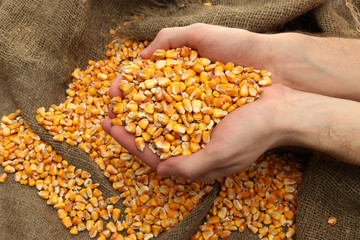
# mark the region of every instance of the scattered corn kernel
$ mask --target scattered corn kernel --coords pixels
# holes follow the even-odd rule
[[[328,223],[333,226],[334,225],[337,223],[337,219],[333,216],[331,216],[330,218],[329,216]]]
[[[8,174],[4,173],[0,175],[0,182],[3,183],[7,180],[7,175]]]

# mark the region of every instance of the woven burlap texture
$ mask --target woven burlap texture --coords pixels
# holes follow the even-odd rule
[[[93,180],[101,184],[100,188],[107,197],[117,195],[110,183],[88,156],[75,147],[53,141],[52,137],[40,126],[36,123],[35,112],[38,107],[48,108],[53,104],[57,105],[65,100],[65,91],[71,80],[71,72],[78,67],[84,69],[89,59],[96,60],[104,59],[106,44],[111,40],[108,33],[110,28],[117,28],[123,21],[131,19],[131,15],[135,13],[141,16],[139,20],[119,29],[119,34],[140,39],[152,39],[161,28],[176,26],[183,26],[198,22],[208,23],[246,29],[257,32],[275,32],[289,30],[315,31],[322,34],[349,37],[359,37],[355,21],[344,1],[309,0],[273,1],[262,0],[244,1],[212,1],[213,7],[202,7],[202,1],[186,0],[183,8],[179,8],[180,1],[101,1],[93,0],[85,1],[57,0],[51,1],[37,0],[33,1],[4,0],[0,2],[0,116],[6,115],[21,108],[23,117],[43,140],[53,146],[64,158],[77,167],[91,172]],[[326,235],[330,240],[342,235],[344,239],[355,239],[359,234],[359,200],[360,181],[353,181],[359,177],[359,169],[319,158],[313,161],[306,173],[299,200],[300,201],[297,225],[297,239],[321,239]],[[74,237],[61,224],[54,209],[38,196],[36,189],[16,183],[10,175],[6,183],[0,185],[0,239],[89,239],[86,231]],[[168,232],[161,235],[160,239],[188,239],[196,230],[211,206],[218,189],[217,185],[214,190],[200,206],[177,226]],[[339,218],[339,227],[330,228],[325,221],[331,212]],[[241,234],[232,234],[231,239],[258,239],[247,231]],[[345,196],[347,201],[340,205],[336,203]],[[352,1],[353,5],[359,7],[360,1]],[[335,169],[337,174],[326,174]],[[330,199],[329,194],[335,196]]]

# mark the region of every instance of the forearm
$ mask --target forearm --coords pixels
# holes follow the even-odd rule
[[[329,37],[317,37],[295,33],[281,33],[283,34],[268,35],[268,39],[272,42],[270,50],[273,52],[271,62],[273,66],[274,80],[296,89],[311,92],[318,93],[324,95],[360,101],[360,39],[354,39],[337,38]]]
[[[289,104],[292,110],[288,116],[291,121],[287,128],[287,133],[288,139],[292,145],[305,147],[327,153],[342,161],[353,164],[360,165],[360,103],[353,101],[328,97],[315,94],[299,92],[295,92]]]

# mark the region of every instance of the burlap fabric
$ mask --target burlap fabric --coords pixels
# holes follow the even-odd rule
[[[77,67],[84,69],[89,59],[97,60],[104,59],[105,46],[111,40],[108,33],[110,28],[115,28],[136,13],[142,18],[119,30],[118,33],[141,39],[152,39],[162,27],[182,26],[198,22],[202,22],[246,29],[258,32],[274,32],[296,30],[346,37],[358,37],[357,24],[352,6],[360,7],[360,1],[353,1],[348,7],[345,1],[308,0],[272,1],[268,0],[211,1],[214,7],[203,7],[200,1],[108,1],[87,0],[80,1],[62,0],[44,1],[0,0],[0,115],[6,115],[20,108],[24,118],[43,140],[52,145],[64,158],[77,167],[90,171],[95,182],[99,182],[106,197],[116,194],[107,180],[89,157],[76,148],[63,143],[54,142],[51,137],[35,120],[35,112],[37,108],[43,106],[47,108],[52,104],[64,103],[67,86],[71,81],[71,72]],[[299,197],[299,204],[297,224],[297,239],[360,239],[360,171],[358,167],[354,167],[320,157],[310,161]],[[16,183],[10,175],[8,181],[0,186],[0,239],[88,239],[87,232],[72,237],[61,224],[54,209],[39,198],[35,189]],[[188,239],[196,230],[211,206],[219,187],[215,189],[203,203],[179,225],[158,237],[162,239]],[[230,239],[258,239],[247,231],[241,234],[236,233]],[[325,222],[331,214],[338,218],[338,225],[331,227]],[[179,3],[184,3],[184,8],[178,8]]]

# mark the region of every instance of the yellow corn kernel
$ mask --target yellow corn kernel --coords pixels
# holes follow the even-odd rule
[[[66,141],[66,143],[72,146],[78,145],[77,144],[77,142],[69,138],[67,138]]]
[[[289,227],[287,230],[285,236],[286,234],[286,238],[290,238],[294,236],[295,234],[295,230],[293,228]]]
[[[165,153],[169,152],[171,144],[167,141],[160,141],[156,143],[156,145],[157,149],[164,153]]]
[[[0,182],[3,183],[7,180],[7,175],[8,174],[4,173],[0,175]]]
[[[199,151],[201,148],[199,144],[200,143],[196,143],[192,142],[190,144],[190,148],[191,152],[194,152],[192,153]]]
[[[256,97],[257,93],[257,92],[256,88],[252,85],[249,85],[248,90],[250,96],[255,97]]]
[[[118,103],[113,106],[113,110],[112,111],[116,114],[122,114],[124,111],[124,106],[121,102],[119,103]]]
[[[180,146],[178,146],[173,149],[175,150],[172,150],[171,155],[174,156],[181,155],[182,153],[182,147]]]
[[[222,207],[219,211],[217,215],[220,219],[224,219],[226,217],[227,213],[227,209],[224,207]]]
[[[248,229],[254,234],[256,234],[257,233],[259,229],[256,227],[252,225],[248,225]]]
[[[181,135],[186,133],[186,127],[184,125],[180,124],[176,124],[173,128],[173,131],[178,134]]]
[[[177,113],[183,115],[181,114],[185,114],[185,109],[182,102],[178,102],[175,104],[175,108],[177,112]]]
[[[192,68],[195,72],[200,73],[204,71],[204,67],[198,63],[195,63]]]
[[[14,167],[10,165],[8,165],[4,168],[4,172],[7,173],[14,173],[16,171]]]
[[[78,233],[78,229],[77,226],[73,226],[70,230],[70,234],[75,235],[79,234]]]
[[[159,114],[158,113],[157,120],[161,125],[166,125],[169,121],[169,117],[165,114]]]
[[[111,232],[113,233],[117,231],[117,229],[115,223],[111,221],[112,222],[110,222],[106,225],[106,229],[107,229]]]
[[[192,109],[192,111],[195,113],[199,113],[201,109],[202,105],[200,100],[194,99],[194,101],[193,99],[191,103]]]
[[[228,113],[228,112],[221,109],[215,108],[213,113],[213,117],[217,118],[221,118],[226,116]]]
[[[145,142],[143,138],[141,137],[139,137],[135,139],[135,144],[140,151],[142,152],[144,150],[145,146]]]
[[[269,76],[263,76],[258,82],[259,85],[262,86],[267,86],[272,84],[272,82]]]
[[[333,224],[334,226],[337,222],[335,217],[331,216],[330,218],[329,216],[328,223],[333,226]],[[287,236],[288,238],[288,234],[286,234]],[[290,233],[289,234],[290,236]]]
[[[183,102],[183,106],[186,111],[191,113],[193,111],[191,101],[188,99],[183,99],[182,104]]]
[[[225,103],[224,104],[221,108],[222,110],[226,110],[230,107],[230,103],[227,102]]]
[[[152,135],[151,134],[147,132],[143,132],[142,135],[142,137],[145,142],[148,142],[152,139]]]
[[[202,71],[199,76],[200,83],[201,82],[205,82],[209,81],[209,76],[207,72],[203,71]]]
[[[176,59],[178,58],[178,54],[176,50],[174,49],[169,49],[171,50],[167,50],[166,53],[165,57],[168,58],[172,59]]]
[[[248,86],[245,84],[242,86],[241,85],[240,92],[240,96],[243,97],[247,97],[249,94]]]
[[[148,127],[149,123],[149,121],[145,118],[141,119],[138,123],[138,127],[139,126],[144,130]]]
[[[73,225],[70,217],[66,216],[68,217],[64,217],[62,220],[62,223],[66,228],[71,229]]]
[[[152,60],[156,60],[163,59],[166,57],[166,51],[161,49],[156,49],[158,50],[155,50],[151,57]]]
[[[147,79],[149,80],[145,80],[144,83],[146,89],[151,89],[155,87],[158,83],[158,80],[154,79]]]
[[[225,71],[229,70],[230,71],[234,68],[234,64],[231,62],[227,62],[229,63],[225,64],[224,69]]]
[[[246,98],[241,98],[236,101],[237,106],[239,106],[239,107],[244,105],[246,102]]]
[[[98,235],[98,230],[96,226],[91,226],[89,230],[88,228],[89,233],[89,237],[92,238],[96,237],[97,233]]]
[[[231,82],[235,82],[237,76],[232,71],[228,70],[226,72],[225,70],[225,75],[228,81]]]
[[[204,67],[209,65],[211,62],[209,59],[205,58],[200,58],[199,63],[200,65],[204,66]]]
[[[233,104],[226,109],[229,113],[235,110],[238,106],[237,104]]]

